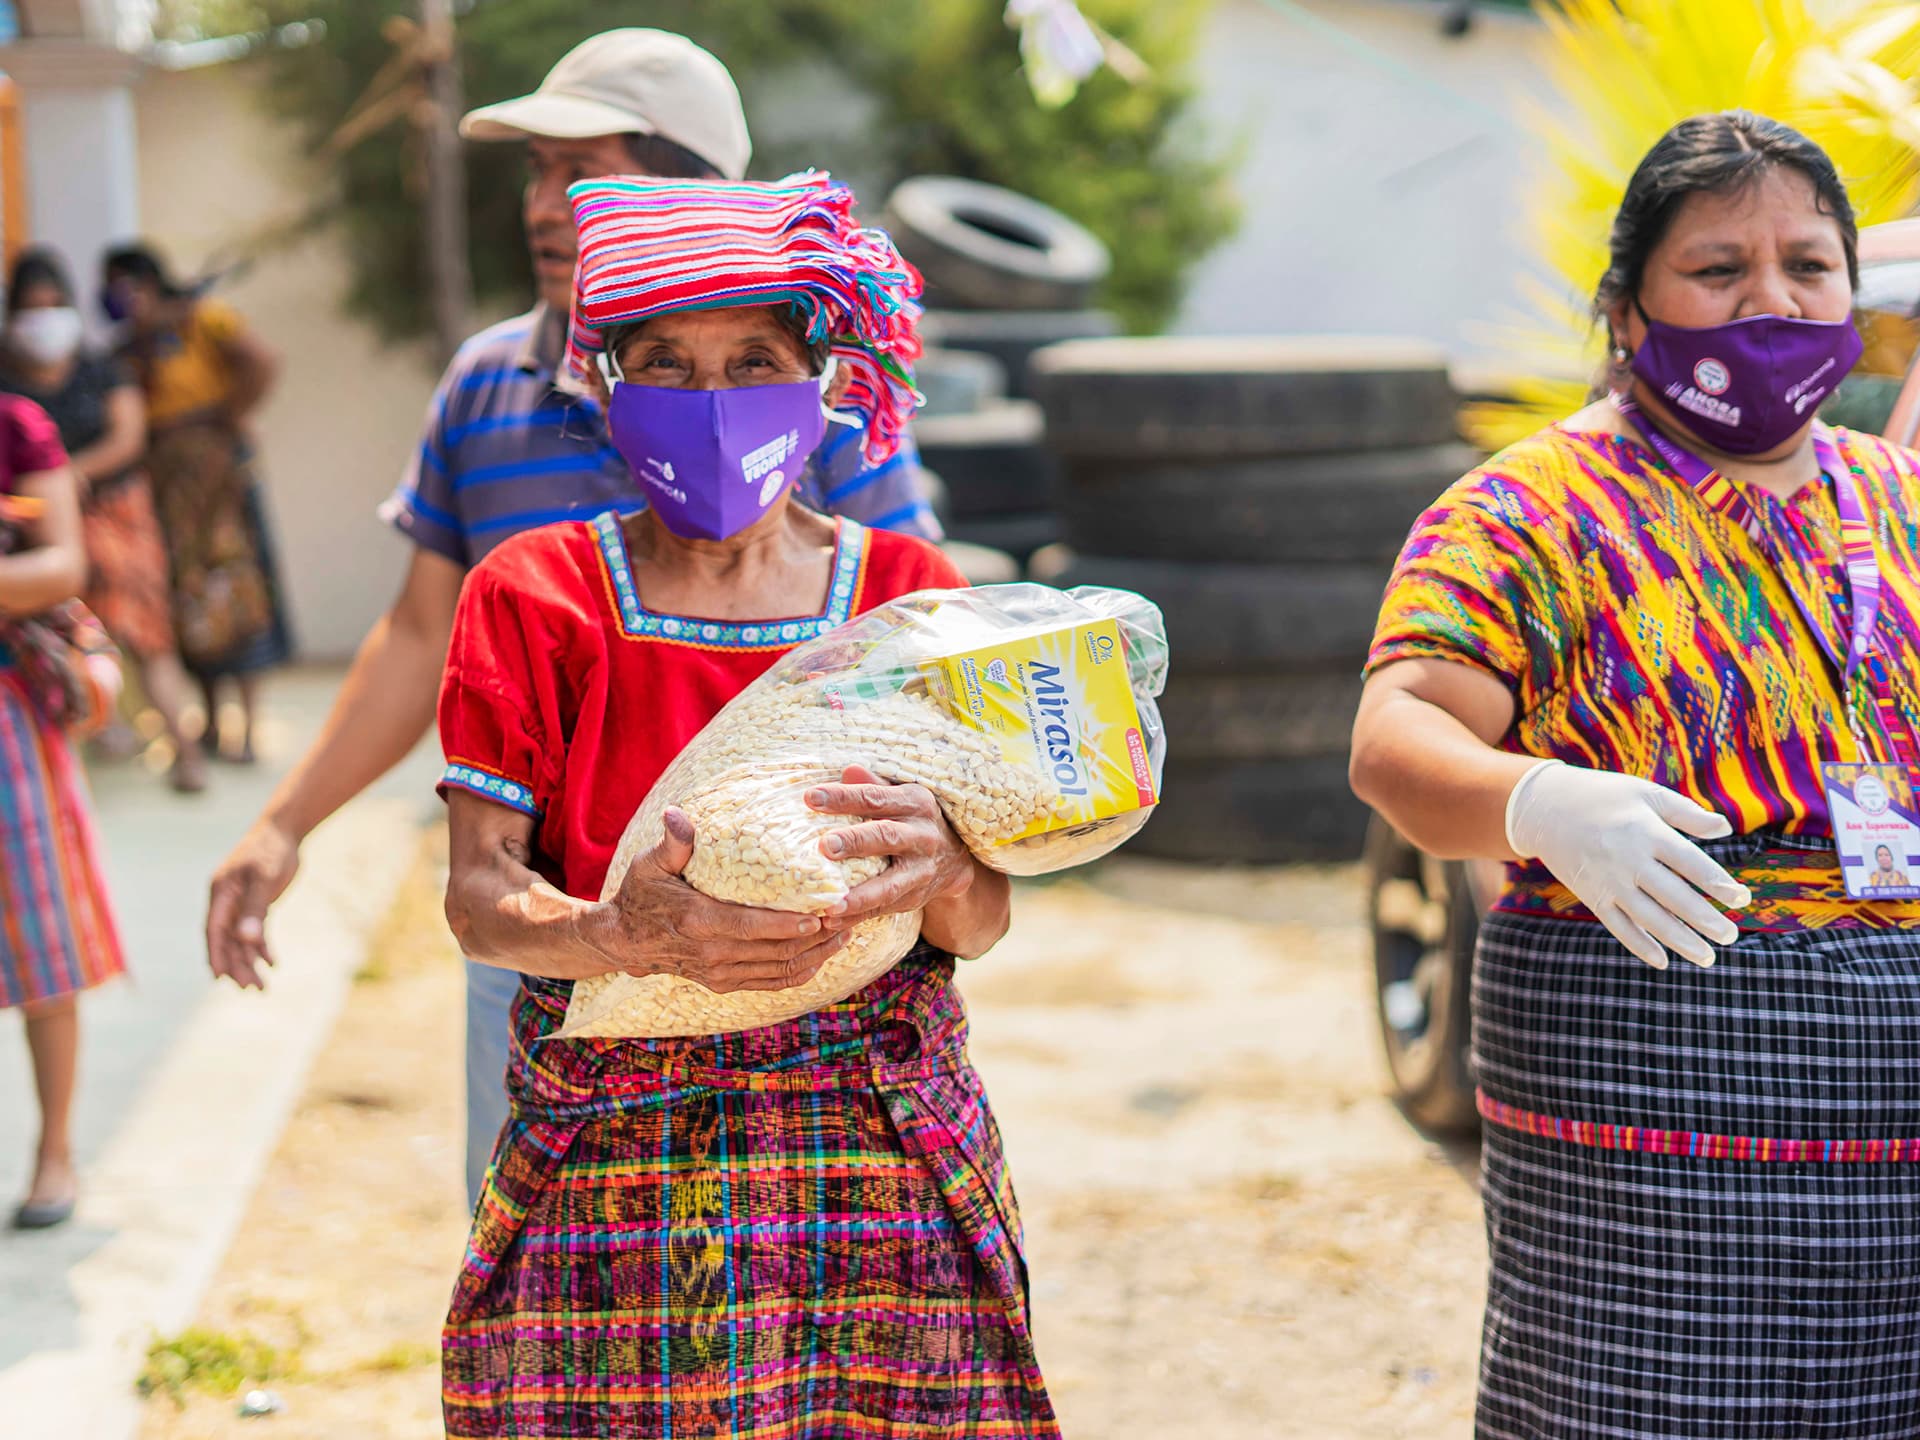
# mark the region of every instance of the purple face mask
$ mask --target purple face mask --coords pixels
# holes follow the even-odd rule
[[[1684,328],[1646,318],[1647,335],[1632,357],[1631,369],[1687,427],[1716,450],[1733,455],[1759,455],[1783,446],[1811,421],[1817,408],[1848,374],[1864,348],[1851,318],[1831,323],[1764,314],[1709,327]]]
[[[614,382],[608,414],[611,438],[667,528],[680,537],[722,541],[753,525],[798,478],[806,461],[825,436],[822,380],[721,390],[686,390]]]

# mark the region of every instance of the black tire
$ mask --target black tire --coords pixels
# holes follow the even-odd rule
[[[1260,864],[1353,861],[1361,854],[1369,813],[1349,790],[1345,755],[1245,762],[1168,761],[1160,802],[1142,830],[1127,844],[1130,852],[1148,857],[1197,862]]]
[[[917,414],[921,420],[976,412],[1007,397],[1008,377],[1005,366],[992,355],[961,349],[928,349],[914,367],[915,382],[926,402]]]
[[[1197,671],[1237,672],[1350,667],[1358,671],[1369,648],[1391,566],[1383,564],[1299,566],[1265,566],[1175,562],[1084,555],[1063,547],[1050,547],[1035,556],[1030,569],[1036,580],[1064,589],[1084,584],[1132,590],[1155,602],[1164,614],[1174,665]]]
[[[1456,402],[1442,352],[1422,342],[1344,337],[1239,338],[1164,337],[1076,341],[1051,347],[1032,360],[1033,392],[1046,408],[1050,446],[1063,457],[1130,460],[1253,457],[1439,445],[1455,439]]]
[[[1385,821],[1375,815],[1368,831],[1365,851],[1378,1018],[1397,1101],[1412,1120],[1435,1135],[1464,1135],[1478,1128],[1471,1046],[1471,977],[1479,920],[1465,866],[1437,861],[1414,848]]]
[[[1407,449],[1215,462],[1126,464],[1114,461],[1073,461],[1065,466],[1057,502],[1066,541],[1093,554],[1248,563],[1393,561],[1415,521],[1454,481],[1481,462],[1481,453],[1466,445],[1448,444]]]
[[[939,345],[946,352],[962,351],[980,353],[1001,362],[1007,374],[1008,393],[1021,398],[1031,398],[1030,364],[1035,354],[1048,346],[1071,340],[1113,337],[1121,333],[1118,317],[1101,309],[1062,311],[1000,311],[930,310],[922,317],[921,332],[930,345]]]
[[[1280,759],[1344,753],[1348,745],[1362,686],[1358,665],[1327,673],[1219,673],[1183,666],[1184,656],[1176,651],[1165,692],[1157,701],[1167,736],[1169,756],[1181,760],[1215,761]]]
[[[950,511],[955,520],[1050,510],[1057,465],[1044,447],[1044,418],[1032,402],[1007,401],[970,415],[935,417],[916,423],[913,432],[922,460],[947,486]]]
[[[883,222],[904,257],[922,271],[930,305],[995,310],[1074,310],[1083,308],[1112,266],[1107,246],[1082,226],[1036,200],[999,187],[955,177],[923,176],[904,181],[890,195]]]
[[[970,517],[955,520],[947,529],[953,538],[1003,551],[1015,557],[1024,567],[1035,553],[1058,542],[1060,533],[1058,518],[1050,512],[1032,512],[1023,514]]]
[[[1023,579],[1023,563],[1003,551],[949,537],[941,543],[940,549],[962,574],[971,586],[1013,583]]]

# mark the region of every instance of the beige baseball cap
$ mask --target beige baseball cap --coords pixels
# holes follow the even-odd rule
[[[533,93],[475,109],[462,118],[460,135],[478,141],[524,140],[529,136],[569,139],[628,133],[654,135],[693,152],[729,179],[744,179],[751,155],[751,142],[739,93],[729,72],[714,55],[681,35],[648,28],[621,28],[587,38],[562,58]]]

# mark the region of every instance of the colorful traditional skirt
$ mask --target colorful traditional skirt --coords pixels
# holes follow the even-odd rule
[[[124,953],[108,897],[84,779],[64,736],[43,722],[4,660],[0,658],[0,1008],[28,1005],[69,995],[125,973]]]
[[[1903,930],[1830,929],[1745,934],[1704,972],[1677,959],[1665,973],[1644,966],[1594,923],[1495,914],[1484,925],[1474,980],[1474,1038],[1486,1125],[1483,1186],[1491,1261],[1476,1435],[1482,1440],[1782,1440],[1815,1437],[1920,1440],[1920,933]],[[1738,873],[1741,842],[1708,846]]]
[[[546,1041],[564,1014],[568,986],[528,980],[516,1005],[511,1117],[496,1152],[445,1331],[442,1382],[449,1437],[726,1437],[730,1440],[864,1440],[868,1437],[1055,1437],[1059,1433],[1032,1346],[1019,1221],[997,1131],[978,1077],[964,1056],[966,1022],[948,958],[923,947],[851,1000],[791,1022],[733,1035],[662,1041]]]
[[[291,651],[264,505],[245,444],[222,424],[187,419],[155,432],[150,440],[148,462],[154,499],[170,557],[173,616],[181,654],[189,669],[203,679],[256,672],[283,663]]]
[[[169,558],[145,475],[136,473],[99,488],[88,496],[83,512],[84,536],[91,569],[84,601],[117,644],[130,655],[144,661],[173,652],[175,644],[170,595]]]

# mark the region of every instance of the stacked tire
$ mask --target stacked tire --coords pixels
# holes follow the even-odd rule
[[[943,481],[945,527],[954,539],[1008,553],[1021,562],[1060,537],[1052,502],[1057,485],[1054,461],[1045,443],[1045,418],[1031,397],[1032,357],[1057,342],[1117,335],[1118,323],[1110,313],[1091,307],[1091,297],[1110,269],[1110,254],[1097,238],[1058,212],[1017,193],[957,177],[925,176],[902,182],[889,199],[884,223],[906,259],[920,269],[927,286],[922,334],[930,347],[918,370],[927,405],[914,429],[923,464]]]
[[[1174,662],[1162,709],[1169,745],[1165,799],[1130,849],[1170,859],[1251,863],[1350,860],[1360,855],[1369,817],[1347,784],[1348,743],[1366,654],[1386,581],[1411,523],[1479,457],[1455,438],[1456,401],[1443,354],[1416,341],[1298,338],[1098,340],[1059,345],[1035,358],[1033,375],[1059,469],[1058,503],[1065,543],[1035,558],[1035,577],[1057,585],[1100,584],[1137,590],[1165,612]]]

